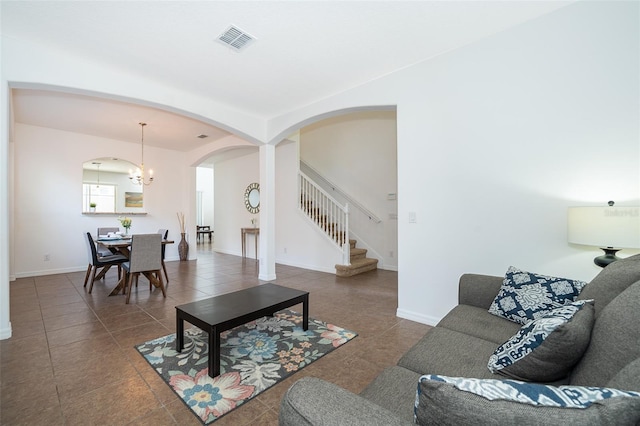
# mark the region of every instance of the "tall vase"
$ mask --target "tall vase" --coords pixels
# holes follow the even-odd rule
[[[181,239],[178,245],[178,249],[180,261],[186,261],[188,258],[189,245],[185,239],[185,233],[181,233]]]

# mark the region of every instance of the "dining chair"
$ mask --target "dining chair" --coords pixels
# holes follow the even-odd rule
[[[162,251],[161,249],[162,257],[162,265],[167,285],[169,281],[167,272],[164,260],[165,260],[165,251],[166,247],[163,243],[162,246]],[[166,240],[168,237],[168,230],[166,229],[159,229],[157,233],[161,235],[163,240]]]
[[[103,235],[106,235],[111,232],[115,233],[120,231],[119,227],[98,227],[97,230],[97,238]],[[98,246],[98,256],[108,256],[114,254],[118,254],[117,249],[109,249],[104,247]]]
[[[86,287],[91,274],[91,282],[88,293],[91,294],[93,285],[95,280],[98,269],[101,269],[98,278],[102,278],[112,266],[117,265],[118,267],[118,278],[121,279],[121,265],[128,260],[127,257],[121,254],[111,254],[104,256],[98,256],[98,250],[90,232],[86,232],[86,241],[88,246],[89,262],[84,282],[84,287]]]
[[[129,261],[122,265],[126,273],[125,280],[126,305],[129,303],[134,280],[137,286],[139,275],[142,272],[150,281],[155,280],[163,295],[166,299],[166,292],[161,273],[162,265],[162,236],[158,233],[153,234],[134,234],[132,237],[130,257]]]
[[[210,244],[212,240],[212,236],[213,232],[208,225],[196,225],[197,242],[200,242],[201,235],[204,243],[205,234],[206,235],[208,235]]]

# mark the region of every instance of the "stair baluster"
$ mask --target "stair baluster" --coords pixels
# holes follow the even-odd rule
[[[301,171],[299,171],[299,208],[311,221],[315,223],[325,236],[331,240],[342,253],[342,264],[336,266],[336,275],[343,277],[349,277],[364,272],[377,269],[378,260],[366,258],[367,249],[359,249],[355,247],[357,241],[349,239],[349,203],[343,206]]]
[[[342,253],[343,261],[345,265],[350,265],[350,247],[348,243],[348,216],[349,212],[348,205],[343,206],[341,205],[307,176],[303,173],[299,171],[299,176],[300,202],[299,207],[302,212],[319,227],[328,238],[333,242]]]

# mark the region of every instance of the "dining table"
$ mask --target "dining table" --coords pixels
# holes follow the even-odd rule
[[[132,235],[123,235],[114,237],[112,236],[106,237],[98,236],[96,243],[110,249],[115,249],[128,258],[130,257],[130,249],[132,241]],[[123,275],[114,289],[110,292],[109,296],[117,295],[121,292],[125,294],[126,275]],[[155,288],[160,286],[158,279],[153,274],[146,272],[142,273],[151,283]],[[169,244],[173,244],[174,240],[163,239],[162,242],[163,245]]]

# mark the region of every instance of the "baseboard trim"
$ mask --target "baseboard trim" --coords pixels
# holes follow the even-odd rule
[[[276,276],[275,274],[271,275],[263,275],[259,274],[258,277],[259,280],[266,281],[271,281],[276,280]]]
[[[12,337],[12,330],[11,323],[10,321],[8,327],[0,329],[0,340],[3,340],[8,339]]]
[[[22,278],[26,278],[38,276],[51,275],[68,273],[79,272],[86,272],[87,266],[82,267],[74,267],[54,269],[35,271],[26,272],[20,273],[16,273],[14,277],[14,282],[17,277],[17,279]]]
[[[409,311],[402,309],[397,309],[396,316],[413,321],[432,326],[434,326],[439,322],[441,318],[434,317],[425,315],[411,311]]]
[[[241,257],[241,252],[234,251],[230,250],[227,250],[215,248],[211,250],[217,253],[232,255],[236,256]],[[255,261],[255,258],[251,258],[254,259]]]
[[[280,264],[283,265],[296,267],[304,269],[335,274],[335,268],[327,268],[319,267],[314,265],[300,264],[301,263],[283,261],[282,259],[276,259],[276,264]]]

